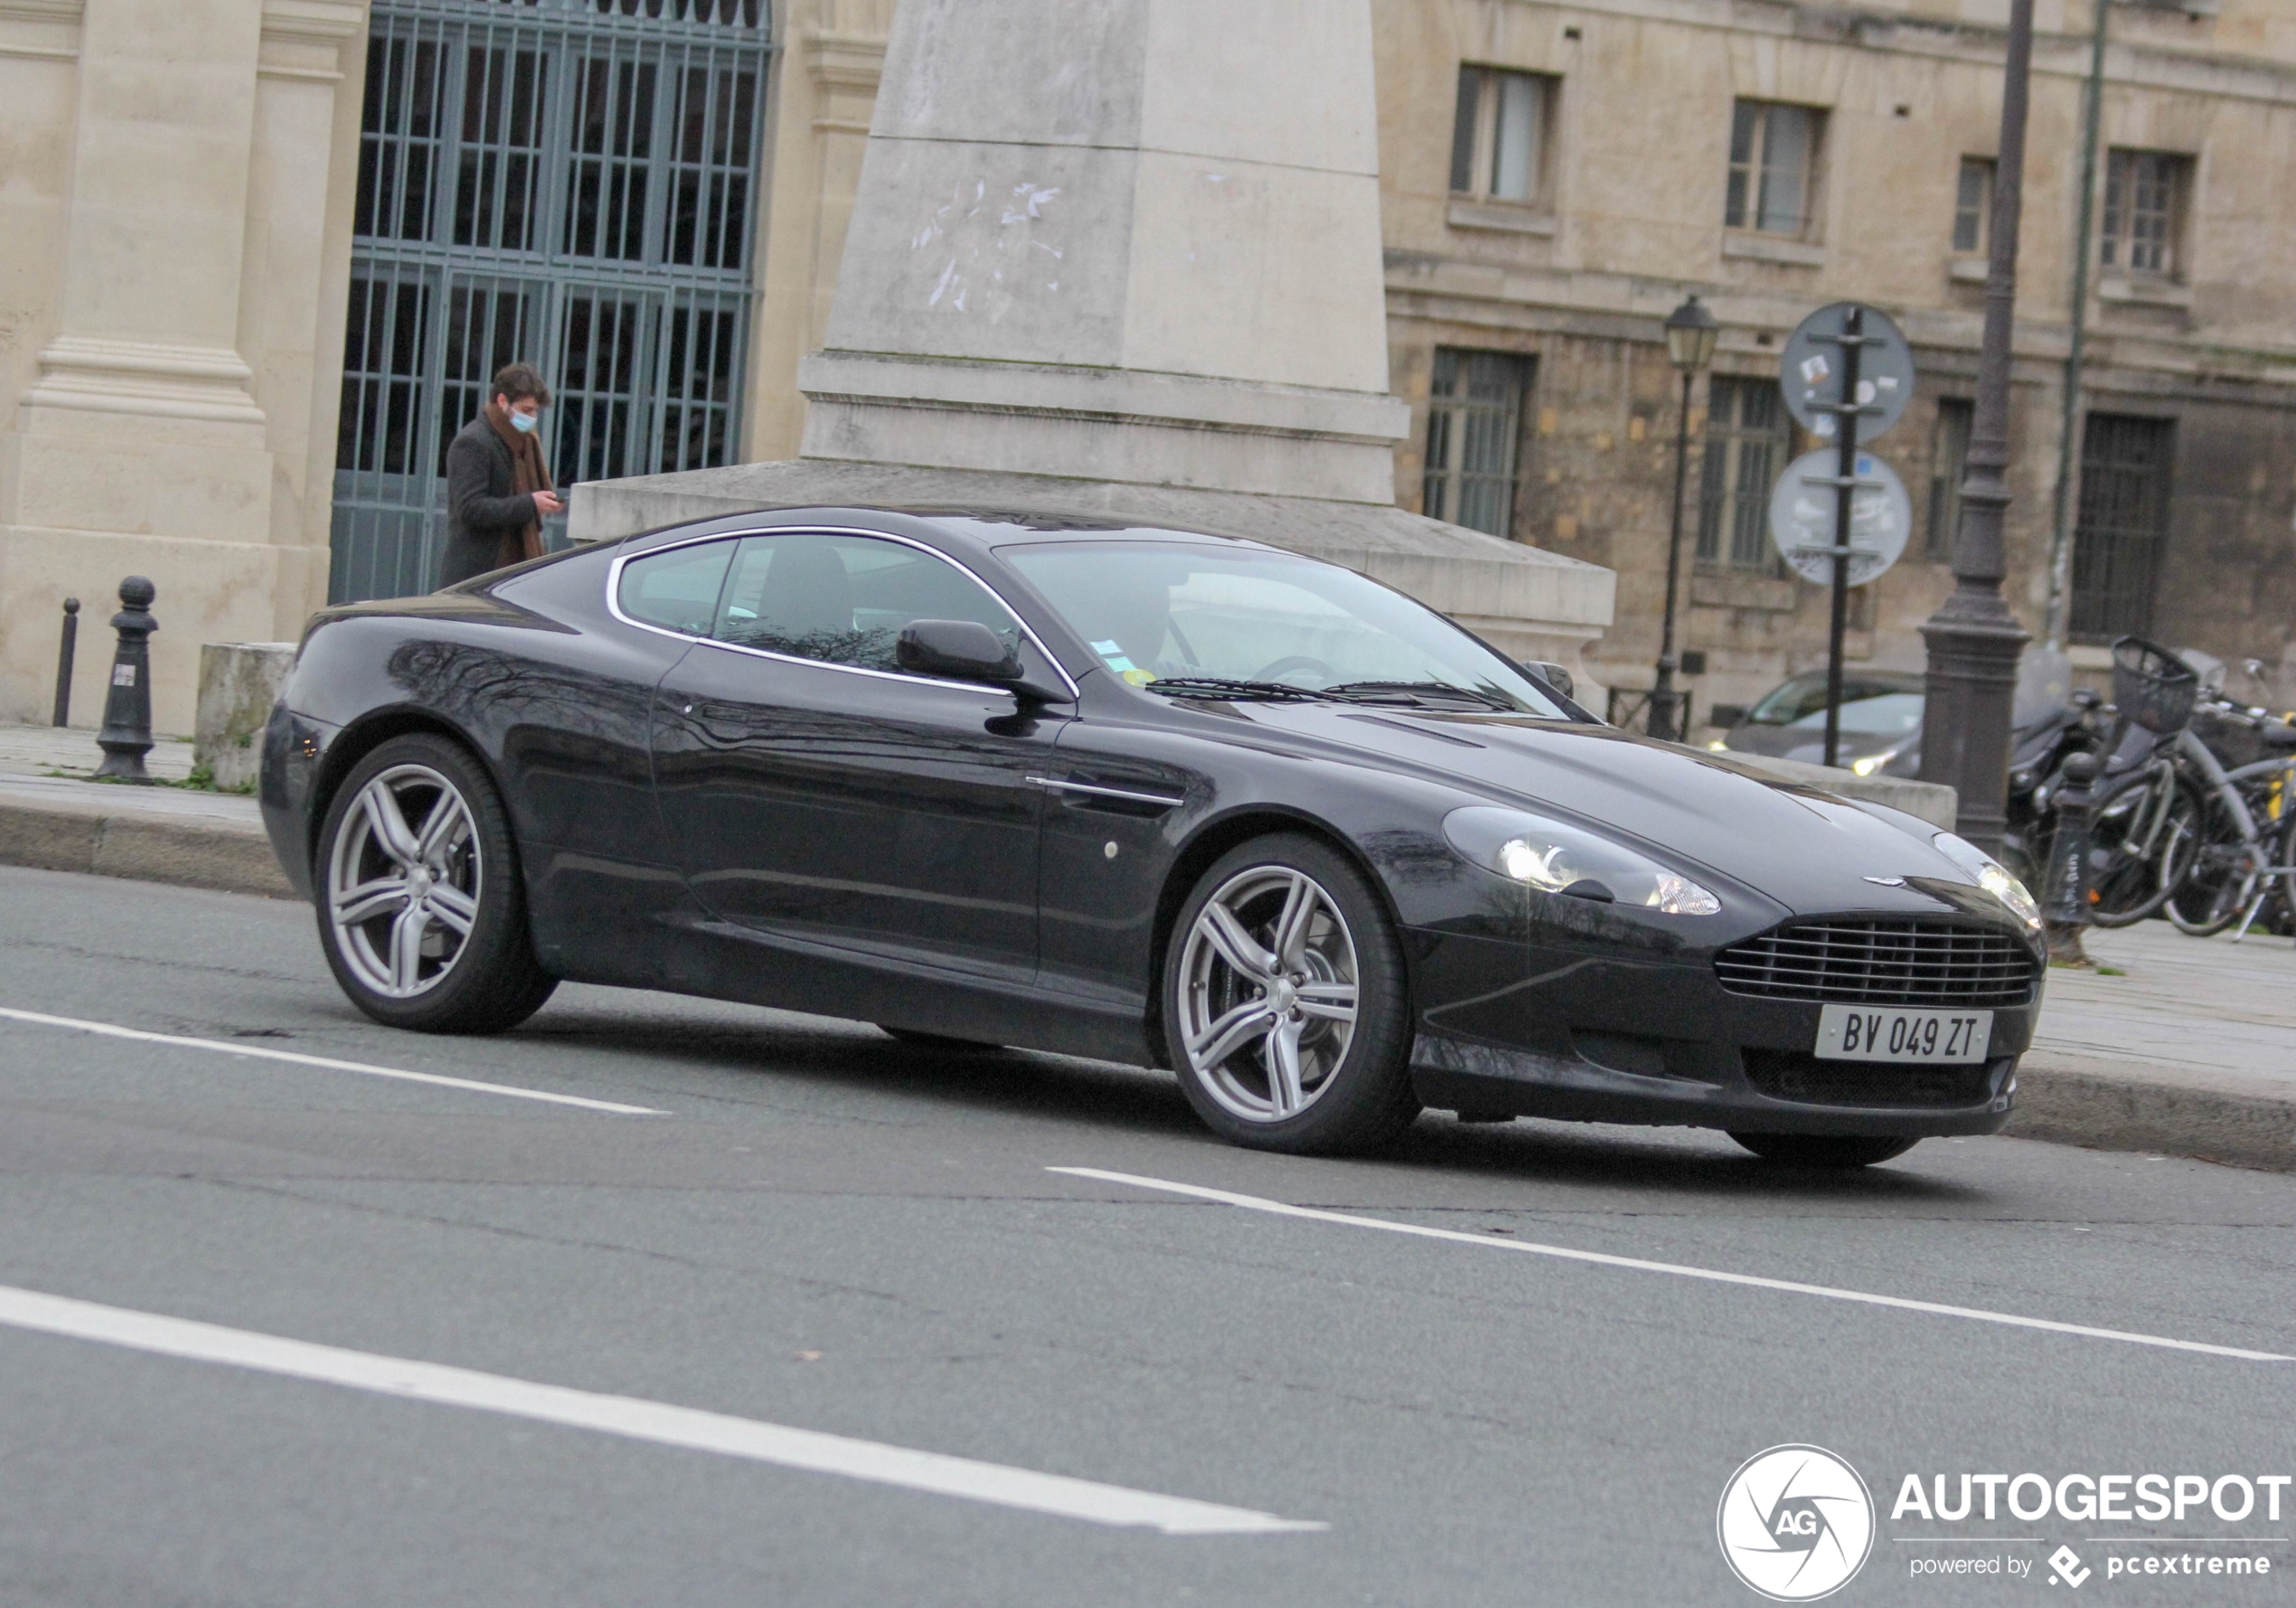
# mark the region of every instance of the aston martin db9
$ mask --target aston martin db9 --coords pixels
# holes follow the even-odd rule
[[[1863,1165],[1901,1153],[1923,1135],[1986,1133],[2004,1124],[2037,1011],[2046,950],[2027,890],[1971,845],[1910,816],[1770,778],[1734,759],[1621,733],[1443,616],[1354,571],[1253,542],[1182,531],[1016,513],[805,508],[727,517],[550,556],[422,597],[337,607],[315,616],[264,738],[261,803],[282,866],[315,903],[325,956],[350,1000],[378,1021],[425,1031],[500,1031],[530,1016],[561,979],[689,992],[874,1022],[899,1038],[1062,1051],[1172,1069],[1203,1123],[1237,1143],[1294,1152],[1356,1152],[1383,1143],[1430,1106],[1475,1120],[1539,1117],[1722,1128],[1758,1155],[1804,1165]]]

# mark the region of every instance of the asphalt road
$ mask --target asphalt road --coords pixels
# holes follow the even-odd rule
[[[1219,1604],[1754,1603],[1717,1547],[1716,1506],[1734,1469],[1774,1443],[1814,1443],[1854,1464],[1879,1502],[1877,1539],[1840,1603],[2021,1601],[2044,1589],[2059,1543],[2081,1549],[2089,1595],[2121,1603],[2279,1603],[2296,1596],[2296,1497],[2235,1524],[2199,1508],[2168,1524],[1893,1519],[1905,1473],[2296,1473],[2296,1365],[2155,1342],[2296,1356],[2296,1177],[2001,1140],[1937,1142],[1855,1177],[1781,1172],[1715,1135],[1430,1117],[1379,1161],[1292,1161],[1229,1150],[1199,1131],[1168,1076],[1045,1056],[919,1053],[867,1027],[661,996],[569,987],[524,1030],[494,1040],[419,1039],[369,1025],[332,986],[302,907],[152,886],[0,869],[0,1009],[651,1110],[646,1115],[0,1017],[0,1603],[105,1604]],[[2266,1556],[2268,1578],[2106,1577],[2108,1555]],[[1915,1558],[1999,1558],[2000,1575],[1915,1576]],[[1320,1209],[1303,1218],[1173,1192],[1174,1184]],[[1653,1267],[1520,1252],[1524,1246],[1636,1259]],[[846,1474],[799,1466],[828,1443]]]

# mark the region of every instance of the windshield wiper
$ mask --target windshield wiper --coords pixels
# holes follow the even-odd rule
[[[1513,713],[1521,712],[1519,705],[1506,696],[1493,691],[1439,682],[1360,681],[1338,684],[1320,689],[1320,695],[1346,701],[1392,704],[1416,704],[1431,698],[1452,698],[1490,710]]]
[[[1287,684],[1211,676],[1161,677],[1146,684],[1145,690],[1170,696],[1204,699],[1277,701],[1318,701],[1324,695],[1319,691]]]

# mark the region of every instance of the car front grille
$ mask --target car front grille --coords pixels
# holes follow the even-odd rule
[[[1743,1052],[1747,1081],[1762,1094],[1779,1100],[1836,1107],[1941,1109],[1981,1105],[1990,1098],[1996,1072],[2007,1066],[2006,1059],[1961,1065],[1924,1066],[1850,1062],[1822,1059],[1804,1052],[1749,1048]]]
[[[1867,1005],[1956,1007],[2019,1005],[2031,1000],[2040,970],[2030,951],[2008,933],[1995,928],[1896,920],[1836,919],[1793,924],[1725,949],[1716,958],[1716,971],[1725,990],[1750,997]]]

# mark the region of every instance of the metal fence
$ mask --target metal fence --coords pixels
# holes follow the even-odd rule
[[[738,452],[768,61],[773,44],[766,0],[379,0],[371,17],[334,495],[332,601],[426,591],[438,572],[443,534],[445,447],[483,405],[490,375],[513,359],[535,362],[556,392],[544,418],[544,446],[559,483],[723,465]]]

